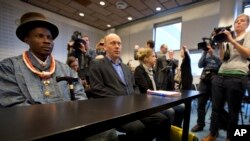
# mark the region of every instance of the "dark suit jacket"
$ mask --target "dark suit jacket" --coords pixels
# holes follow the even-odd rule
[[[145,69],[141,63],[140,65],[136,67],[134,74],[135,78],[135,83],[139,88],[141,94],[146,94],[147,90],[149,89],[153,90],[153,86],[152,82],[147,73]],[[156,81],[155,82],[156,84]]]
[[[159,86],[159,89],[166,90],[174,90],[175,88],[175,84],[174,80],[175,70],[178,66],[178,61],[177,59],[169,60],[171,59],[166,59],[166,57],[165,55],[157,58],[155,70],[156,70],[157,85]]]
[[[98,98],[103,97],[112,97],[116,96],[134,94],[134,89],[135,85],[134,81],[134,77],[131,71],[128,66],[122,63],[121,64],[121,65],[127,84],[124,84],[115,70],[112,65],[112,62],[106,57],[105,57],[101,59],[96,59],[91,62],[90,69],[90,85],[91,89],[92,97]]]

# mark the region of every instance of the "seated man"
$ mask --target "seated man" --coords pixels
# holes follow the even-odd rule
[[[109,97],[113,97],[125,95],[130,95],[134,94],[134,79],[133,75],[131,71],[127,65],[122,63],[120,56],[121,54],[121,40],[119,36],[113,33],[106,35],[104,41],[104,47],[106,51],[106,56],[101,59],[97,59],[93,61],[90,67],[90,86],[92,90],[92,97],[99,98]],[[158,140],[169,140],[170,124],[169,120],[161,113],[157,113],[152,115],[129,123],[117,128],[118,131],[124,132],[127,134],[124,136],[120,136],[119,140],[135,140],[152,141],[155,137],[157,141]]]
[[[69,77],[78,77],[76,72],[72,71],[67,65],[55,60],[51,53],[53,49],[54,45],[53,41],[57,36],[59,32],[57,27],[53,24],[47,21],[46,17],[42,14],[33,12],[25,13],[21,18],[21,23],[16,30],[16,34],[19,39],[29,45],[29,50],[25,51],[22,55],[5,59],[0,62],[0,107],[5,107],[26,105],[51,103],[70,100],[70,92],[68,88],[68,83],[65,81],[56,82],[56,77],[68,76]],[[85,94],[84,89],[79,81],[74,83],[74,92],[76,99],[80,99],[82,100],[87,99]]]

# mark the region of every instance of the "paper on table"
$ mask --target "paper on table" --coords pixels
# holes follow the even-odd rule
[[[164,96],[181,96],[181,93],[176,91],[172,91],[158,90],[153,91],[155,90],[147,90],[147,94],[155,95]]]

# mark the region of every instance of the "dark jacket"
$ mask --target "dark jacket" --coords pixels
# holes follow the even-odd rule
[[[123,71],[127,84],[124,84],[117,73],[115,69],[113,68],[112,63],[107,57],[105,57],[101,59],[96,59],[91,62],[90,69],[90,85],[91,89],[92,97],[96,98],[105,97],[112,97],[117,96],[134,94],[134,89],[135,85],[134,81],[134,77],[131,71],[128,66],[122,63],[121,62],[121,67]]]
[[[157,84],[159,87],[159,89],[166,90],[173,90],[176,88],[174,87],[175,83],[174,80],[175,70],[178,66],[178,60],[176,59],[171,60],[166,58],[165,54],[164,56],[160,56],[157,60],[155,69],[156,71]]]
[[[140,64],[140,65],[136,67],[134,74],[135,79],[135,83],[139,88],[140,93],[142,94],[146,94],[147,90],[149,89],[153,90],[153,85],[151,80],[142,64]]]
[[[182,63],[180,67],[181,71],[181,80],[180,89],[185,90],[191,90],[192,88],[193,79],[191,67],[191,60],[189,55],[187,51],[185,51],[184,54],[185,57],[183,58]]]

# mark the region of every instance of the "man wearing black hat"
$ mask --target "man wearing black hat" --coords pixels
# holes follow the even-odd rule
[[[19,39],[29,45],[29,49],[21,55],[14,57],[4,59],[0,63],[0,107],[6,107],[38,104],[55,103],[53,102],[70,101],[70,91],[68,88],[68,83],[65,81],[57,82],[56,77],[68,76],[74,78],[78,77],[77,73],[71,70],[68,65],[62,63],[54,59],[55,58],[51,55],[54,45],[53,41],[57,36],[59,32],[57,27],[53,24],[47,21],[46,17],[40,13],[32,12],[28,12],[23,15],[20,20],[20,24],[16,30],[16,34]],[[78,81],[73,83],[74,87],[74,95],[76,99],[82,100],[87,99],[82,84]]]

